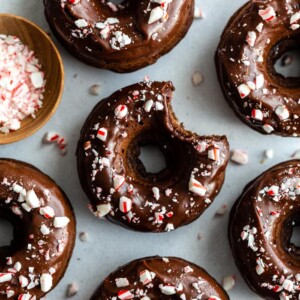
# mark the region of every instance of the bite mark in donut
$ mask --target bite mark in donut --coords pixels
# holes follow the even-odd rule
[[[54,181],[31,165],[18,161],[6,159],[0,159],[0,217],[9,220],[14,227],[14,236],[10,245],[0,247],[0,299],[28,299],[32,300],[39,299],[56,286],[64,274],[73,250],[76,234],[75,219],[71,205],[63,191],[56,185]]]
[[[229,300],[229,297],[222,287],[202,268],[192,263],[182,259],[173,257],[150,257],[133,261],[117,270],[111,274],[104,280],[99,288],[94,293],[90,300],[115,299],[131,299],[148,300],[153,299],[160,300],[183,299],[190,300],[197,299],[220,300]]]
[[[136,0],[126,0],[117,5],[105,0],[80,0],[76,1],[64,0],[44,0],[46,16],[53,31],[71,53],[86,63],[96,67],[109,69],[118,72],[130,72],[154,63],[159,57],[168,52],[185,36],[193,20],[194,6],[194,0],[166,0],[158,1],[146,0],[142,1]]]
[[[279,164],[273,167],[248,184],[232,209],[230,216],[229,229],[229,238],[231,246],[238,268],[251,289],[265,299],[276,300],[281,299],[298,300],[300,295],[300,260],[299,258],[300,248],[290,241],[294,226],[298,226],[299,222],[300,200],[300,159]]]
[[[82,186],[91,202],[91,209],[97,217],[105,217],[109,220],[135,230],[160,232],[165,231],[170,231],[187,224],[198,218],[214,199],[219,192],[224,180],[225,169],[228,162],[228,145],[226,137],[210,136],[200,136],[185,130],[176,118],[171,107],[171,101],[174,88],[171,82],[142,82],[120,90],[111,96],[101,101],[93,110],[83,126],[77,152],[78,172]],[[167,167],[156,174],[148,173],[143,164],[139,159],[140,148],[146,145],[157,145],[165,156]]]
[[[254,129],[264,134],[275,134],[283,136],[292,136],[296,137],[300,135],[300,78],[292,77],[286,78],[275,71],[274,64],[284,53],[295,48],[299,48],[300,26],[300,0],[284,1],[267,1],[253,0],[248,2],[234,14],[225,28],[215,56],[216,67],[220,84],[226,99],[240,119]]]

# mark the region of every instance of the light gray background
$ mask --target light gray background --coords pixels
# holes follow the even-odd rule
[[[203,8],[206,15],[205,19],[195,21],[185,39],[170,53],[159,60],[155,65],[131,74],[120,75],[86,66],[68,54],[54,38],[64,60],[66,75],[66,85],[61,105],[55,115],[48,124],[32,137],[13,145],[1,146],[0,157],[9,157],[26,161],[35,165],[54,178],[65,191],[71,200],[75,209],[78,225],[78,233],[84,231],[89,232],[89,241],[85,244],[78,239],[72,260],[64,278],[53,292],[48,295],[46,299],[64,299],[67,285],[72,282],[77,282],[79,286],[79,294],[72,299],[87,299],[104,277],[121,265],[137,258],[157,254],[165,256],[170,255],[182,257],[203,266],[220,282],[225,275],[233,274],[237,276],[237,284],[230,293],[231,299],[255,300],[259,298],[250,291],[241,278],[232,258],[227,239],[227,229],[228,215],[215,219],[214,214],[221,204],[227,204],[231,207],[247,182],[272,165],[290,158],[292,153],[300,147],[299,139],[264,136],[250,129],[237,119],[223,98],[216,76],[213,59],[220,35],[228,19],[245,1],[201,0],[195,2]],[[121,87],[140,81],[147,74],[154,80],[172,80],[177,90],[173,103],[174,109],[179,119],[183,121],[187,129],[203,134],[227,134],[232,149],[239,148],[248,150],[250,155],[250,163],[245,166],[229,165],[225,183],[220,194],[208,210],[195,223],[168,234],[147,234],[131,232],[107,222],[95,219],[87,209],[88,201],[79,184],[76,169],[75,150],[81,127],[86,117],[97,102]],[[35,22],[43,28],[50,31],[44,16],[42,0],[0,0],[0,12],[8,12],[23,16]],[[69,150],[67,157],[61,157],[59,153],[50,146],[42,145],[41,141],[44,133],[50,130],[58,131],[68,138]],[[191,76],[198,69],[204,76],[204,83],[195,89],[191,82]],[[98,98],[89,95],[88,90],[90,86],[97,83],[101,85],[101,94]],[[261,164],[264,150],[270,148],[275,150],[275,158]],[[0,242],[8,239],[6,231],[1,230]],[[198,233],[203,234],[203,240],[197,240]],[[7,228],[7,224],[1,221],[1,228]],[[74,74],[79,74],[75,80]]]

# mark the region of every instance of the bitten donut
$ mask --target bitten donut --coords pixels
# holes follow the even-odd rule
[[[248,2],[233,15],[222,34],[215,58],[216,65],[219,81],[226,99],[241,120],[254,129],[264,134],[272,134],[297,137],[300,135],[300,82],[298,78],[292,77],[286,78],[275,71],[274,64],[283,54],[299,45],[300,25],[300,0],[283,1],[273,0],[274,1],[253,0]]]
[[[14,228],[12,241],[10,245],[0,247],[0,299],[25,300],[32,300],[39,299],[56,286],[64,274],[73,250],[76,234],[75,219],[71,205],[65,194],[56,184],[53,180],[34,167],[24,162],[6,159],[0,159],[0,218],[4,218],[11,222]]]
[[[300,159],[279,164],[273,167],[248,184],[243,193],[234,206],[231,212],[229,227],[229,237],[232,250],[238,267],[245,280],[253,291],[265,299],[272,300],[298,300],[300,297],[300,270],[299,247],[294,244],[290,241],[294,226],[299,225],[300,198]]]
[[[118,5],[106,0],[44,0],[46,16],[53,31],[66,48],[74,55],[84,62],[95,67],[107,69],[117,72],[131,72],[149,65],[155,63],[159,57],[168,52],[185,36],[193,20],[194,8],[194,0],[125,0]]]
[[[78,170],[81,183],[83,188],[91,202],[91,209],[97,217],[105,217],[109,220],[135,230],[156,232],[169,231],[191,222],[200,216],[213,200],[220,190],[224,180],[225,170],[228,160],[228,144],[226,138],[214,136],[200,137],[193,133],[186,131],[176,118],[171,107],[171,101],[174,88],[171,82],[141,82],[118,91],[109,97],[101,101],[93,110],[87,119],[83,127],[77,151]],[[140,148],[147,145],[157,145],[165,156],[166,168],[155,174],[147,172],[143,164],[139,159]]]
[[[179,258],[170,257],[166,258],[156,257],[150,257],[131,262],[109,275],[95,292],[90,300],[118,299],[163,300],[179,299],[190,300],[198,299],[207,300],[229,300],[229,297],[223,289],[205,270],[194,264]]]

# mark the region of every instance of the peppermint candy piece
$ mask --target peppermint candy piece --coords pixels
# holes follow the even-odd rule
[[[205,196],[207,190],[206,189],[201,183],[193,178],[191,178],[189,184],[189,190],[195,194],[199,196]]]
[[[150,18],[149,16],[148,24],[152,24],[160,20],[164,15],[164,10],[159,6],[154,8],[153,8],[150,13]]]
[[[53,284],[53,280],[52,275],[45,273],[43,273],[40,278],[40,280],[41,290],[46,293],[47,292],[51,290]]]
[[[128,113],[128,109],[126,105],[118,105],[115,109],[114,114],[115,112],[115,116],[119,119],[122,119],[126,117]]]
[[[126,213],[130,211],[131,211],[132,207],[132,200],[124,196],[123,195],[120,199],[119,207],[121,211],[121,212]]]
[[[97,206],[97,211],[96,213],[99,218],[103,217],[110,213],[110,212],[112,208],[110,203],[106,203],[108,204],[102,204]]]
[[[260,9],[258,13],[260,14],[258,15],[262,17],[261,18],[267,22],[269,22],[273,20],[276,16],[276,13],[273,7],[272,6],[269,6],[265,9]]]
[[[107,129],[103,128],[100,128],[97,132],[97,138],[105,142],[107,138],[108,133]]]
[[[67,226],[70,221],[71,220],[67,217],[55,217],[53,224],[55,228],[63,228]]]

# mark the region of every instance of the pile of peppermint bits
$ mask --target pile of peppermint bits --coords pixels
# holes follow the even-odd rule
[[[30,116],[35,119],[35,114],[42,106],[43,102],[43,94],[45,90],[45,75],[41,70],[41,66],[33,51],[21,42],[19,38],[14,36],[0,35],[0,132],[7,133],[20,129],[21,125],[21,121]]]

